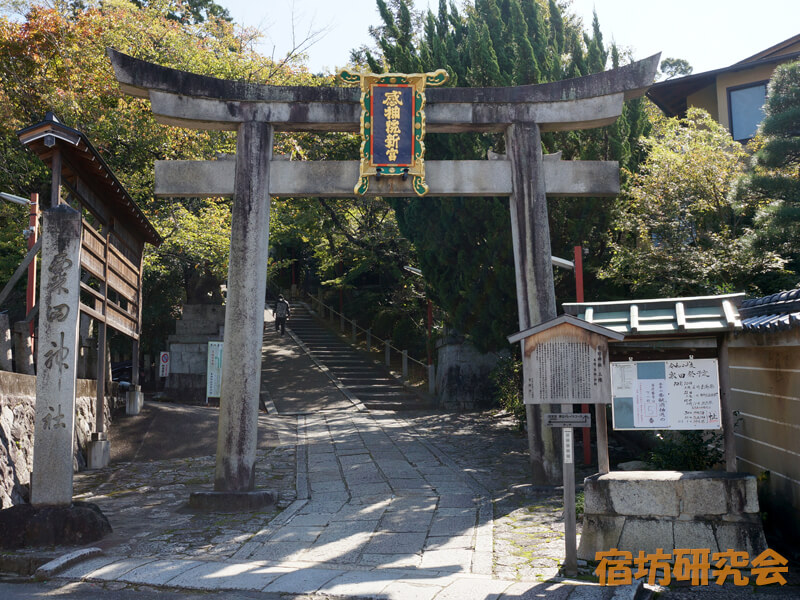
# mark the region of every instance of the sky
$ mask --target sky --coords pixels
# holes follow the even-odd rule
[[[731,65],[800,32],[800,2],[796,0],[668,0],[572,0],[573,12],[582,18],[587,29],[591,24],[592,12],[596,8],[604,41],[616,41],[619,46],[631,49],[634,57],[640,59],[659,52],[665,57],[687,59],[697,73]],[[257,4],[252,0],[216,0],[228,9],[237,23],[257,27],[266,33],[260,52],[280,58],[294,46],[293,41],[305,39],[310,32],[322,32],[320,37],[307,51],[309,68],[313,73],[332,72],[346,65],[352,48],[372,43],[367,27],[380,23],[375,0],[270,0]],[[438,0],[415,0],[416,9],[437,11]],[[458,6],[464,0],[456,0]]]

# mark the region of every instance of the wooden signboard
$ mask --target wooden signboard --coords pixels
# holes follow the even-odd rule
[[[556,319],[509,337],[510,342],[524,340],[523,367],[524,388],[523,397],[525,404],[578,403],[596,404],[607,403],[611,395],[608,350],[608,339],[622,339],[622,335],[567,315],[563,315]]]

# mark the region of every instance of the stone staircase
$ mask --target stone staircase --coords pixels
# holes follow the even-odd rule
[[[389,373],[385,366],[377,362],[364,351],[356,349],[322,323],[302,304],[294,302],[287,326],[305,345],[316,360],[327,368],[340,384],[344,387],[369,410],[392,410],[397,411],[429,408],[429,403],[412,391],[406,389],[400,381]]]

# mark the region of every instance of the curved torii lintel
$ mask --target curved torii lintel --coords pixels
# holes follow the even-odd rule
[[[268,121],[278,130],[357,131],[360,113],[360,90],[356,88],[296,86],[275,86],[214,78],[169,68],[139,60],[109,48],[108,53],[122,90],[128,94],[151,99],[154,113],[159,121],[167,124],[202,129],[236,129],[239,123],[249,120]],[[583,77],[542,84],[511,87],[477,88],[434,88],[426,91],[427,130],[431,132],[500,131],[513,122],[537,122],[542,131],[581,129],[609,125],[621,114],[623,100],[642,96],[653,82],[660,55],[656,55],[620,68]]]

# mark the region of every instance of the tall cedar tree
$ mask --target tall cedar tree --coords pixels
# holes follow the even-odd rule
[[[451,86],[494,86],[536,84],[603,70],[609,57],[595,16],[591,34],[584,34],[574,16],[563,15],[555,0],[478,0],[461,15],[453,3],[439,2],[438,15],[428,12],[420,32],[412,31],[408,0],[392,0],[392,11],[384,0],[376,0],[384,25],[375,29],[382,56],[380,60],[367,53],[365,58],[373,71],[414,72],[448,69]],[[468,334],[479,350],[489,351],[508,347],[506,336],[518,326],[514,268],[508,200],[504,198],[425,198],[393,199],[400,229],[415,245],[426,282],[436,303],[448,314],[451,325]],[[549,201],[552,247],[554,255],[571,257],[573,245],[584,245],[591,251],[585,262],[587,297],[598,297],[596,273],[606,259],[607,249],[601,241],[609,227],[610,199],[575,198]],[[627,102],[622,117],[612,126],[596,130],[543,135],[546,152],[563,151],[563,159],[619,160],[622,169],[634,170],[641,156],[633,151],[637,139],[649,126],[640,101]],[[426,158],[431,159],[485,159],[488,151],[505,152],[503,136],[496,134],[431,134],[426,137]],[[559,301],[574,300],[573,277],[557,274],[557,297]],[[619,66],[619,52],[611,47],[613,66]],[[609,294],[606,282],[603,294]]]
[[[764,136],[764,146],[756,153],[757,167],[749,182],[750,189],[761,197],[771,201],[759,219],[759,228],[762,246],[777,249],[789,261],[785,268],[790,272],[789,278],[777,283],[779,287],[786,285],[800,285],[800,61],[777,67],[769,86],[767,100],[764,108],[766,115],[759,132]]]

